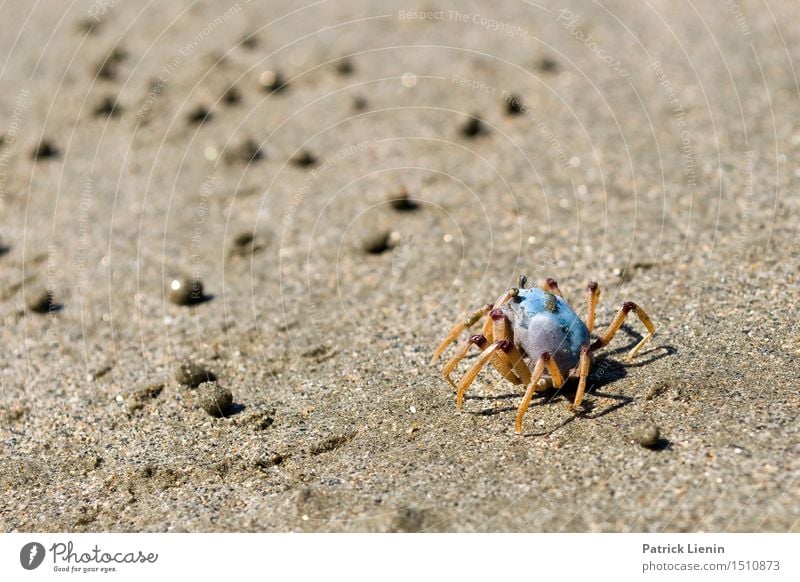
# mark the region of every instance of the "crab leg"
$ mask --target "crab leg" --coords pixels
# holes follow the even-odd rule
[[[457,386],[457,408],[461,409],[466,391],[475,379],[480,371],[488,362],[492,363],[505,379],[515,385],[524,384],[530,379],[530,373],[520,351],[508,340],[501,340],[493,343],[482,352],[478,359],[459,382]]]
[[[509,356],[510,350],[514,347],[513,336],[513,329],[510,321],[503,313],[501,309],[493,309],[490,313],[490,317],[487,323],[491,322],[491,341],[501,342],[505,342],[500,352],[496,352],[491,359],[492,363],[504,378],[515,385],[525,382],[515,373],[514,366],[514,362]]]
[[[513,368],[515,374],[520,379],[521,383],[527,385],[531,379],[531,373],[526,364],[520,351],[516,346],[512,345],[508,351],[507,356]]]
[[[591,334],[594,328],[596,315],[596,309],[600,296],[600,290],[597,282],[592,281],[587,285],[588,299],[588,313],[586,325],[590,334]]]
[[[515,287],[505,292],[494,304],[497,309],[506,303],[511,299],[519,295],[519,289]]]
[[[630,361],[639,351],[653,336],[655,332],[655,328],[649,317],[643,309],[633,302],[625,302],[621,307],[606,332],[590,346],[590,350],[594,351],[603,347],[611,341],[624,322],[627,316],[631,311],[635,312],[637,316],[646,328],[649,333],[628,353],[627,360]]]
[[[465,320],[454,325],[445,339],[439,345],[435,351],[430,361],[431,365],[435,362],[453,341],[457,339],[461,332],[475,324],[495,307],[500,307],[511,299],[519,294],[518,288],[511,288],[506,292],[493,304],[487,304],[468,315]],[[482,330],[482,334],[489,337],[489,330],[491,323],[487,322]]]
[[[458,350],[454,356],[447,362],[443,370],[443,377],[457,390],[457,386],[453,381],[450,376],[459,363],[467,354],[472,346],[474,345],[481,349],[484,348],[488,341],[484,335],[480,334],[471,336]]]
[[[563,385],[564,380],[556,363],[551,357],[549,353],[543,352],[536,362],[523,400],[518,409],[515,430],[517,434],[521,434],[523,418],[530,405],[534,392],[541,391],[549,386],[539,387],[539,382],[546,368],[549,372],[554,386],[559,387]]]
[[[490,361],[504,378],[515,385],[528,383],[531,375],[525,363],[521,352],[513,345],[513,330],[507,317],[499,309],[491,311],[491,315],[484,326],[484,333],[471,336],[465,343],[461,345],[454,356],[448,361],[443,369],[443,377],[457,390],[459,389],[450,376],[457,366],[466,356],[473,345],[483,349],[496,339],[501,345],[501,351],[493,353]]]
[[[584,346],[581,350],[580,358],[578,368],[579,382],[574,402],[571,407],[574,408],[578,407],[581,403],[583,399],[590,367],[590,354],[588,346]]]
[[[450,331],[447,336],[440,344],[435,351],[433,355],[430,364],[434,363],[441,355],[451,343],[457,339],[461,332],[473,325],[488,313],[493,308],[493,304],[487,304],[469,314],[467,318],[461,322],[457,323]]]
[[[457,409],[461,409],[465,392],[477,376],[480,371],[492,358],[496,350],[502,347],[500,342],[493,343],[482,352],[478,359],[460,381],[457,387]]]

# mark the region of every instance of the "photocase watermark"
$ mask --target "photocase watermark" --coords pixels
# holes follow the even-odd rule
[[[556,22],[561,24],[575,38],[595,53],[599,60],[607,65],[621,76],[626,78],[629,74],[627,68],[623,66],[619,60],[608,53],[602,48],[594,38],[594,33],[586,34],[583,30],[578,27],[580,20],[580,15],[576,15],[570,9],[560,9],[556,18]]]
[[[363,152],[368,146],[370,142],[368,140],[354,144],[349,144],[339,149],[334,155],[326,157],[317,167],[308,172],[308,174],[300,188],[295,194],[289,207],[282,218],[282,223],[284,227],[290,225],[297,210],[301,206],[312,186],[316,181],[336,164],[352,156]]]
[[[441,21],[446,20],[446,11],[442,10],[398,10],[398,20],[425,21]]]
[[[96,22],[100,21],[101,17],[118,4],[120,0],[94,0],[88,11],[88,15]]]
[[[478,91],[494,97],[499,97],[505,99],[511,96],[509,92],[487,83],[479,80],[465,77],[456,74],[451,78],[451,82],[460,86],[466,87],[473,91]]]
[[[601,360],[594,368],[592,372],[595,378],[601,381],[609,371],[612,366],[612,363],[610,359],[606,357]],[[591,389],[594,386],[590,386]]]
[[[199,32],[194,36],[192,40],[179,49],[178,54],[168,63],[162,69],[159,75],[153,83],[142,105],[137,111],[136,116],[140,121],[145,118],[165,86],[174,73],[179,69],[184,62],[198,47],[208,37],[222,24],[242,9],[238,2],[211,21]]]
[[[328,156],[315,167],[309,171],[302,184],[293,197],[289,206],[282,218],[282,224],[285,228],[292,224],[295,214],[304,201],[315,182],[323,176],[336,165],[353,156],[364,152],[373,142],[367,140],[353,144],[348,144],[342,147],[332,155]],[[323,321],[314,299],[310,298],[304,309],[304,316],[309,322],[320,343],[319,349],[326,351],[329,355],[335,352],[335,341],[323,333]]]
[[[92,203],[94,192],[93,180],[90,176],[87,181],[85,186],[81,194],[79,205],[78,228],[78,244],[76,261],[78,270],[77,281],[77,289],[80,294],[84,290],[87,277],[87,264],[86,251],[90,243],[88,215]]]
[[[413,236],[409,234],[400,234],[398,243],[393,250],[391,270],[391,277],[389,287],[389,291],[394,291],[397,287],[403,274],[413,259],[414,249],[414,243]]]
[[[696,159],[692,144],[692,136],[687,124],[686,119],[685,111],[677,94],[663,69],[662,64],[659,60],[653,60],[650,65],[654,70],[660,86],[664,89],[671,107],[674,120],[680,131],[680,136],[681,144],[680,148],[683,167],[683,173],[686,178],[686,186],[689,194],[693,194],[696,187]]]
[[[118,572],[118,565],[153,564],[158,560],[159,555],[153,552],[135,551],[105,551],[96,545],[87,551],[77,550],[72,541],[56,542],[48,550],[40,542],[28,542],[20,549],[20,566],[26,570],[34,570],[42,565],[49,554],[53,571],[65,573],[103,573]]]
[[[560,164],[564,168],[572,168],[574,165],[557,136],[536,111],[523,103],[516,101],[516,97],[507,90],[491,85],[479,80],[465,77],[455,73],[451,79],[451,83],[461,86],[466,87],[473,91],[479,91],[502,99],[508,103],[514,103],[521,115],[531,121],[543,137],[548,141]]]
[[[546,278],[554,276],[554,268],[562,263],[565,255],[565,251],[553,247],[545,246],[535,237],[529,237],[528,242],[529,245],[536,248],[535,260],[532,261],[530,265],[526,265],[523,273],[527,278],[530,285],[535,285]]]
[[[20,552],[20,565],[26,570],[33,570],[39,567],[42,563],[46,554],[44,546],[37,542],[30,542],[23,546]]]
[[[210,201],[215,194],[214,181],[213,176],[207,176],[201,185],[200,190],[200,200],[195,211],[194,224],[190,245],[190,258],[193,281],[199,281],[202,279],[201,272],[201,266],[202,252],[201,254],[202,227],[210,211]],[[193,288],[192,293],[200,293],[199,288],[196,292]],[[192,299],[199,299],[201,298],[193,295]]]
[[[60,262],[57,255],[57,248],[53,243],[48,246],[48,254],[46,270],[46,276],[45,291],[50,299],[48,302],[47,311],[47,315],[53,315],[61,309],[61,305],[51,299],[56,297],[56,269]],[[58,334],[58,318],[54,317],[48,317],[48,327],[45,336],[46,343],[53,346],[60,345]]]
[[[426,11],[414,10],[398,10],[398,20],[423,22],[424,21],[449,21],[477,25],[491,32],[496,32],[514,38],[527,39],[530,35],[529,31],[521,26],[502,21],[477,13],[473,14],[450,9],[452,10],[430,10]]]
[[[737,4],[734,0],[725,0],[725,4],[728,8],[730,12],[735,18],[740,30],[744,36],[750,36],[751,32],[747,20],[742,12],[741,6]]]
[[[26,570],[33,570],[41,566],[44,562],[46,557],[50,557],[53,571],[61,573],[107,573],[120,572],[120,565],[136,565],[153,564],[157,562],[159,554],[140,550],[132,551],[106,551],[96,544],[88,550],[78,550],[72,541],[54,543],[47,551],[42,544],[37,542],[29,542],[20,549],[20,565]]]
[[[754,194],[753,179],[753,162],[754,150],[748,150],[744,152],[743,183],[743,190],[744,200],[741,219],[739,221],[740,228],[735,252],[726,270],[726,274],[733,280],[736,275],[749,238],[751,227],[751,219],[754,205],[753,198]]]
[[[8,163],[13,151],[16,141],[16,137],[22,123],[22,114],[27,107],[30,94],[29,90],[23,88],[17,96],[9,123],[5,134],[0,142],[2,149],[0,152],[0,203],[5,199],[5,188],[7,180],[7,173]]]

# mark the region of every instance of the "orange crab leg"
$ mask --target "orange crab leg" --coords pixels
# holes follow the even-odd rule
[[[457,407],[460,411],[462,407],[464,394],[484,366],[490,361],[496,350],[500,348],[501,342],[493,343],[482,352],[478,359],[461,380],[457,387]]]
[[[431,364],[435,362],[452,342],[457,339],[461,332],[473,325],[493,309],[493,304],[487,304],[468,315],[466,319],[454,325],[446,337],[439,345],[435,351],[430,362]]]
[[[454,325],[446,337],[435,350],[430,362],[432,365],[438,359],[451,343],[457,339],[461,332],[475,324],[495,307],[500,307],[511,299],[519,294],[519,289],[515,288],[511,288],[506,292],[493,304],[488,304],[469,314],[465,320]],[[487,321],[481,333],[491,340],[489,329],[491,326],[491,322]]]
[[[591,352],[603,347],[611,341],[624,322],[627,316],[631,311],[635,312],[637,316],[647,329],[648,333],[628,354],[627,359],[629,362],[653,336],[655,332],[655,327],[646,312],[634,302],[625,302],[621,307],[606,332],[590,346]]]
[[[450,376],[459,363],[468,353],[472,346],[476,346],[479,348],[483,348],[488,341],[484,335],[481,334],[472,336],[460,347],[456,353],[446,364],[443,370],[443,377],[450,383],[453,388],[457,390],[457,386],[453,381]]]
[[[505,342],[500,352],[496,352],[492,358],[491,362],[504,378],[515,385],[523,383],[522,379],[514,372],[514,363],[509,356],[509,352],[514,345],[513,340],[513,329],[510,321],[500,309],[493,309],[490,313],[490,317],[487,321],[491,320],[492,330],[492,341],[501,342]]]
[[[515,432],[521,435],[523,418],[530,405],[534,392],[546,390],[548,386],[539,387],[539,382],[546,368],[552,380],[552,385],[558,388],[562,386],[565,381],[556,363],[552,358],[549,353],[546,352],[541,354],[535,365],[523,400],[518,409],[516,420]]]
[[[584,346],[581,350],[581,353],[578,368],[579,382],[574,402],[571,406],[573,408],[579,407],[583,399],[590,367],[590,352],[588,346]]]
[[[521,380],[521,383],[527,385],[531,379],[531,373],[527,365],[524,361],[523,356],[519,349],[516,346],[512,345],[508,351],[507,356],[517,377]]]
[[[593,281],[587,285],[588,301],[588,314],[586,323],[589,333],[591,334],[594,328],[596,316],[596,309],[600,296],[600,290],[597,282]]]

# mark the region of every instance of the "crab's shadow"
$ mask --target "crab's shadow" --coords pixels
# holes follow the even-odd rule
[[[663,344],[654,347],[651,342],[644,351],[639,354],[633,362],[628,362],[625,367],[630,368],[645,366],[663,358],[677,354],[678,350],[674,346]],[[625,323],[620,329],[630,340],[626,345],[618,346],[602,352],[602,353],[595,362],[609,357],[628,353],[634,347],[645,337]]]
[[[595,360],[587,380],[586,394],[614,400],[610,405],[600,408],[591,400],[584,400],[579,408],[570,416],[552,428],[542,432],[526,433],[525,436],[548,436],[578,418],[596,419],[620,409],[634,401],[634,397],[602,390],[606,386],[627,376],[627,368],[637,368],[676,354],[678,349],[668,345],[655,346],[642,352],[634,362],[624,364],[613,357],[629,351],[644,337],[626,326],[620,329],[632,339],[628,344],[603,353]],[[577,378],[571,378],[560,388],[551,388],[535,395],[531,406],[542,406],[550,404],[556,399],[572,402],[575,398],[578,382]],[[505,392],[507,393],[483,396],[477,395],[465,397],[470,400],[495,401],[519,398],[522,394]],[[518,410],[516,406],[492,407],[470,412],[475,415],[490,416]]]
[[[563,424],[570,422],[577,416],[589,418],[597,418],[620,408],[633,401],[632,397],[600,391],[599,389],[628,375],[624,367],[620,362],[602,357],[595,365],[595,371],[599,365],[603,367],[597,372],[590,372],[587,382],[586,394],[595,395],[619,401],[595,413],[593,404],[585,399],[577,413]],[[578,378],[569,378],[562,387],[558,388],[553,387],[535,394],[530,407],[543,406],[551,404],[556,400],[573,403],[578,385]],[[512,392],[505,391],[501,394],[481,395],[466,395],[465,400],[493,402],[507,400],[519,400],[522,396],[522,391]],[[507,406],[495,406],[467,412],[471,415],[492,416],[517,410],[518,404]],[[541,434],[549,434],[554,431],[549,431]]]

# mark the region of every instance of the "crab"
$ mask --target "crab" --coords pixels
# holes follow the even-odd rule
[[[587,320],[585,324],[563,297],[556,281],[551,278],[543,279],[538,287],[525,288],[527,279],[524,275],[519,278],[519,286],[510,288],[493,304],[487,304],[471,313],[465,320],[456,324],[436,349],[431,360],[432,365],[463,332],[488,316],[480,333],[469,337],[443,367],[443,376],[456,391],[457,409],[461,409],[466,391],[486,364],[491,363],[501,376],[513,384],[526,386],[526,392],[517,412],[515,430],[521,435],[523,420],[535,392],[544,391],[552,387],[559,388],[570,378],[578,377],[578,385],[572,409],[579,407],[584,397],[593,353],[609,344],[632,311],[647,329],[647,335],[626,355],[629,362],[655,334],[655,327],[646,312],[634,302],[623,303],[606,331],[592,342],[591,335],[594,330],[596,310],[600,295],[600,289],[596,281],[587,284],[588,306]],[[457,384],[450,375],[474,347],[482,350],[476,361]]]

